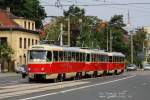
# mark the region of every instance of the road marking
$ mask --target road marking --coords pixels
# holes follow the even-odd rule
[[[143,86],[147,85],[147,83],[142,83],[142,87]]]
[[[76,88],[74,88],[62,91],[50,93],[42,95],[35,96],[27,98],[19,99],[22,100],[31,100],[44,97],[52,95],[56,95],[57,94],[69,92],[77,90],[79,90],[91,87],[103,85],[116,82],[128,79],[135,77],[137,75],[132,75],[134,76],[131,76],[119,79],[111,81],[101,83],[90,85],[85,86]]]
[[[49,84],[50,85],[46,84],[40,84],[42,85],[41,87],[39,83],[37,86],[36,84],[36,88],[31,88],[34,86],[29,86],[28,89],[23,88],[25,89],[23,90],[24,89],[19,90],[21,89],[17,90],[19,89],[14,89],[14,91],[10,91],[12,89],[7,90],[3,89],[5,90],[1,90],[2,94],[0,94],[0,99],[9,98],[7,97],[19,96],[23,95],[27,94],[25,95],[38,92],[46,91],[50,90],[63,88],[75,86],[81,85],[89,83],[90,82],[75,82],[71,83],[63,84],[60,83],[59,85],[55,85]],[[10,92],[7,93],[8,90]],[[15,91],[16,90],[18,91]],[[3,93],[4,92],[6,93]]]

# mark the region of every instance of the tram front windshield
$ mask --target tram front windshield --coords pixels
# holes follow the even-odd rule
[[[31,50],[30,53],[29,59],[32,60],[46,60],[46,56],[47,52],[43,50]]]

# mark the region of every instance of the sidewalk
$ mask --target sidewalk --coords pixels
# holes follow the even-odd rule
[[[0,77],[7,77],[14,76],[18,76],[21,75],[14,72],[9,72],[1,73],[0,71]]]

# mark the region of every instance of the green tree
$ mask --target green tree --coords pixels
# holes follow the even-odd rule
[[[124,22],[123,21],[123,15],[115,15],[110,19],[109,23],[109,27],[108,27],[112,34],[112,39],[113,37],[112,42],[113,46],[112,44],[112,50],[114,51],[121,52],[125,54],[127,54],[128,50],[128,43],[124,43],[129,41],[124,41],[124,39],[125,31],[121,28],[125,26]]]
[[[133,40],[134,52],[134,63],[139,64],[141,64],[143,59],[142,58],[140,55],[142,52],[143,54],[143,44],[145,40],[146,36],[146,31],[145,33],[144,29],[140,28],[141,29],[137,29],[134,34],[133,36]]]
[[[61,30],[60,29],[60,23],[64,23],[65,22],[65,18],[63,17],[56,17],[54,18],[53,18],[50,24],[46,27],[44,31],[45,31],[46,35],[45,39],[52,41],[58,42],[58,41],[60,37],[59,38]],[[65,27],[65,26],[64,25],[64,27]]]
[[[5,8],[10,7],[12,13],[17,16],[22,17],[23,17],[34,20],[36,23],[36,27],[39,28],[42,26],[42,21],[46,16],[45,10],[44,9],[40,4],[39,0],[0,0],[0,9],[7,9]]]
[[[79,31],[81,31],[80,28],[80,24],[82,24],[84,17],[85,19],[85,13],[84,9],[82,9],[76,6],[73,5],[69,7],[69,10],[65,11],[64,10],[64,15],[65,19],[69,19],[70,23],[71,38],[71,46],[77,46],[77,39],[79,36],[81,32]],[[67,23],[64,25],[67,26]],[[80,22],[81,20],[82,22]]]
[[[12,48],[8,45],[7,44],[3,44],[1,45],[0,46],[0,59],[1,63],[0,61],[1,65],[2,71],[4,71],[4,62],[6,61],[8,65],[8,70],[10,71],[11,70],[9,64],[11,60],[12,55],[14,52]]]

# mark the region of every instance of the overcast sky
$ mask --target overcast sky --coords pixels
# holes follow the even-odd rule
[[[80,7],[85,9],[86,13],[86,15],[97,16],[102,19],[108,21],[113,15],[118,14],[116,15],[123,14],[124,16],[124,22],[127,23],[127,19],[128,11],[129,9],[130,15],[131,24],[135,27],[142,26],[150,26],[150,0],[39,0],[41,1],[41,5],[52,5],[59,4],[59,3],[63,5],[73,5],[71,4],[78,5],[89,5],[106,4],[128,4],[130,5],[108,5],[90,6],[80,6]],[[63,14],[63,10],[67,10],[68,8],[68,6],[64,6],[61,8],[54,6],[44,6],[48,16],[62,16]],[[145,3],[143,4],[131,4],[128,3]],[[56,2],[59,1],[61,2]],[[148,4],[145,4],[146,3]]]

